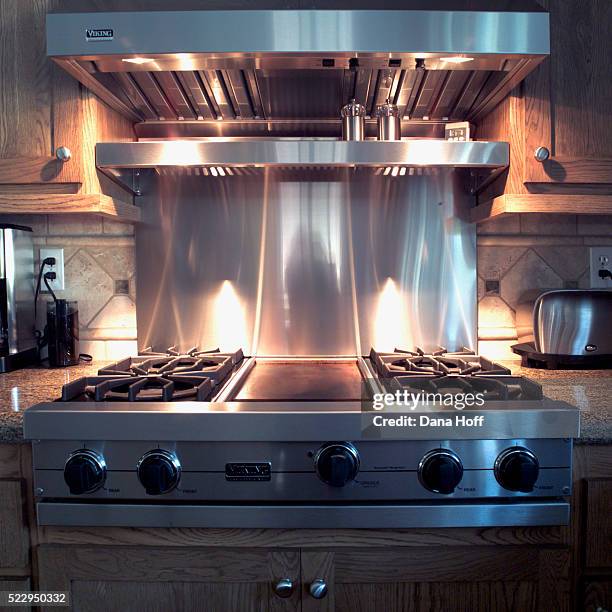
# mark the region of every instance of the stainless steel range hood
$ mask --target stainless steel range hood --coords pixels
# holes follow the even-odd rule
[[[370,112],[388,97],[400,107],[404,121],[415,125],[462,119],[476,120],[488,112],[549,53],[549,14],[535,10],[507,12],[439,10],[236,10],[230,11],[127,12],[50,14],[47,18],[48,55],[117,110],[133,120],[139,137],[269,135],[280,136],[295,135],[330,136],[338,133],[338,109],[353,96]],[[416,135],[433,136],[423,128]]]

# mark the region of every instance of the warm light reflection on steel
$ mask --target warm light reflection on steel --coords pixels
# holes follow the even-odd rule
[[[245,313],[244,308],[238,295],[231,281],[225,280],[222,284],[220,289],[215,299],[214,316],[214,328],[217,342],[216,343],[222,351],[232,351],[238,349],[248,347],[248,338]]]
[[[407,304],[393,279],[387,278],[382,291],[379,296],[376,313],[374,336],[374,344],[378,351],[393,351],[395,347],[408,347],[412,346]]]

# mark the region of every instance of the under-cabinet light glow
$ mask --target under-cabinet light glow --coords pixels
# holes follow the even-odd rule
[[[140,65],[152,62],[155,60],[152,58],[139,57],[135,57],[133,58],[122,58],[122,61],[127,63],[131,63],[135,64]]]
[[[449,57],[444,57],[440,58],[440,61],[449,63],[458,64],[464,63],[468,62],[473,61],[474,58],[470,57],[458,56],[453,56]]]

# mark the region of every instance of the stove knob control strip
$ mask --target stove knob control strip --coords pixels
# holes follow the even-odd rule
[[[419,463],[418,472],[419,479],[422,485],[427,489],[433,492],[443,494],[452,494],[463,477],[463,466],[458,456],[450,450],[446,449],[434,449],[426,454]]]
[[[349,442],[325,443],[317,452],[314,458],[315,469],[318,477],[325,483],[331,486],[338,487],[342,487],[354,480],[359,470],[360,460],[358,450]]]
[[[495,461],[494,470],[495,476],[499,484],[507,490],[527,493],[532,492],[539,475],[539,463],[536,456],[532,452],[526,448],[517,446],[502,451]]]
[[[149,495],[159,495],[168,493],[175,489],[179,482],[181,473],[181,466],[177,457],[174,453],[160,449],[156,449],[145,453],[140,459],[137,465],[137,471],[138,479]]]
[[[79,495],[96,492],[104,485],[106,478],[106,464],[104,458],[99,454],[92,450],[86,449],[79,449],[70,454],[65,464],[64,471],[64,479],[70,490],[70,494]]]

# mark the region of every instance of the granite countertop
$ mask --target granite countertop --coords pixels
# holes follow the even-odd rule
[[[42,402],[53,401],[61,396],[62,385],[84,376],[97,375],[98,369],[111,362],[96,361],[89,363],[83,363],[73,367],[52,369],[45,367],[31,367],[0,374],[0,442],[17,442],[22,440],[22,428],[23,412],[29,407]]]
[[[518,362],[501,362],[512,370],[513,374],[529,377],[542,385],[545,395],[553,399],[565,401],[579,407],[581,411],[581,432],[580,443],[595,444],[612,443],[612,370],[561,370],[553,371],[520,367]],[[99,368],[109,362],[97,362],[61,369],[51,369],[43,367],[28,368],[0,375],[0,442],[17,442],[22,440],[22,424],[23,412],[30,406],[42,402],[55,400],[61,395],[61,386],[82,376],[96,375]]]
[[[585,444],[607,444],[612,443],[612,369],[588,370],[550,370],[521,367],[518,361],[500,362],[511,370],[512,374],[527,377],[541,384],[545,395],[551,399],[564,401],[576,406],[581,410],[581,436],[577,442]]]

